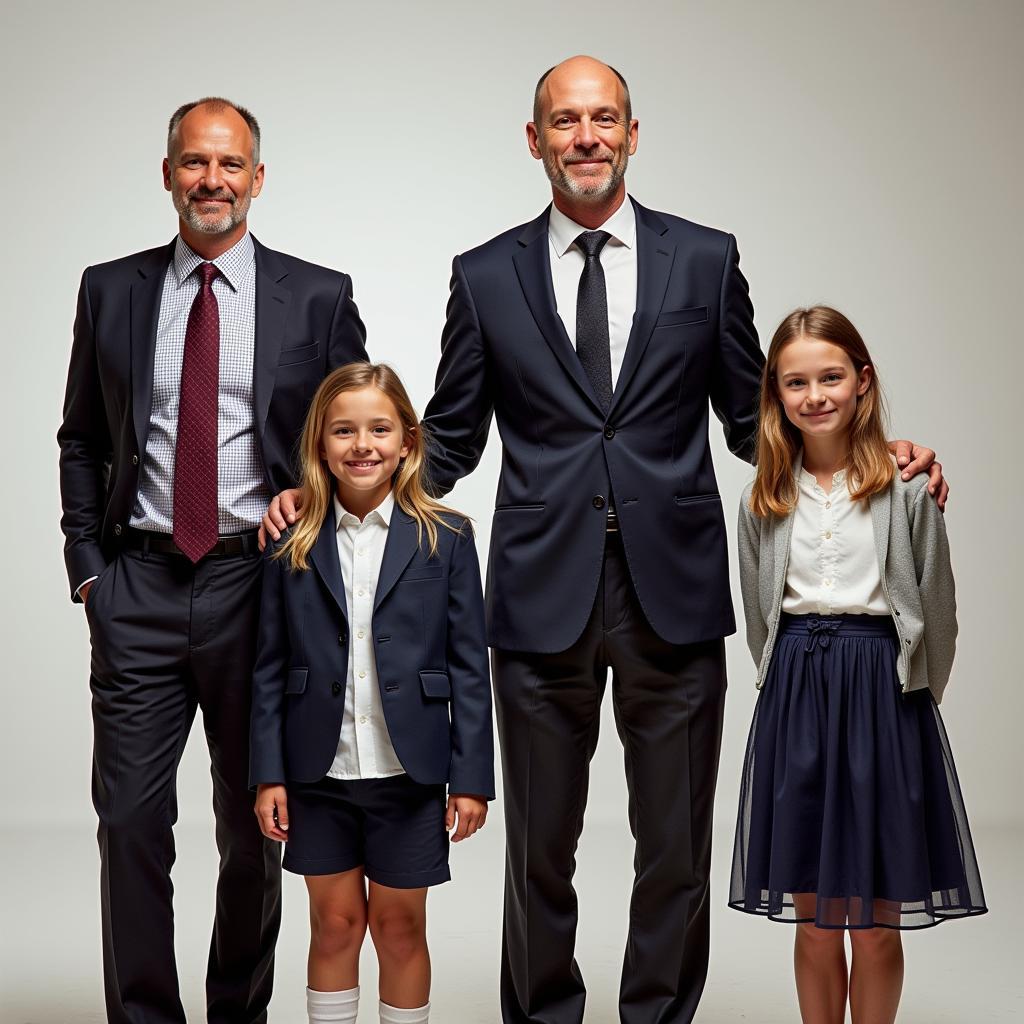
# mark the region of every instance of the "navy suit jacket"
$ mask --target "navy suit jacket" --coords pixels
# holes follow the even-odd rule
[[[488,637],[492,647],[543,653],[565,650],[579,637],[593,606],[602,566],[607,506],[613,499],[634,587],[650,624],[665,641],[680,644],[720,637],[736,630],[729,587],[725,524],[708,442],[708,401],[723,424],[729,449],[749,462],[754,454],[756,398],[763,359],[733,236],[634,204],[637,224],[638,283],[636,312],[610,410],[604,413],[557,313],[550,272],[547,210],[532,222],[512,230],[455,259],[435,392],[424,417],[432,441],[431,476],[439,494],[477,466],[494,416],[504,447],[491,538],[487,588]]]
[[[450,792],[494,797],[491,699],[479,565],[470,523],[451,513],[447,518],[460,532],[439,527],[438,553],[431,558],[418,542],[416,522],[396,506],[391,519],[376,590],[371,626],[381,699],[389,735],[400,762],[412,779],[423,784],[448,783]],[[312,551],[309,571],[291,571],[286,559],[270,559],[274,544],[266,553],[257,661],[254,673],[250,744],[250,784],[318,781],[327,773],[336,755],[344,710],[350,634],[332,505]]]
[[[114,555],[136,499],[140,466],[146,446],[150,420],[156,335],[164,277],[174,253],[174,240],[167,245],[86,269],[81,280],[62,424],[58,433],[65,558],[72,596],[83,581],[100,573]],[[253,399],[257,441],[269,489],[274,493],[296,484],[293,456],[312,394],[328,372],[341,364],[366,359],[365,331],[353,299],[351,277],[266,248],[254,238],[256,277]]]

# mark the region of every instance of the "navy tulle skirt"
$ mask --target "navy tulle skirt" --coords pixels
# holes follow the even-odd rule
[[[758,699],[746,751],[730,890],[730,907],[780,921],[807,922],[831,928],[918,928],[986,911],[980,877],[955,768],[938,708],[928,689],[901,694],[896,668],[900,642],[890,617],[846,615],[828,617],[783,615],[772,660]]]

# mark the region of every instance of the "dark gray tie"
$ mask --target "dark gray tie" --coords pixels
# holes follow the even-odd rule
[[[576,349],[578,357],[594,389],[603,409],[607,412],[612,400],[612,382],[607,294],[604,272],[600,260],[600,252],[611,236],[607,231],[589,231],[580,233],[575,242],[585,256],[585,265],[579,281],[576,315]]]

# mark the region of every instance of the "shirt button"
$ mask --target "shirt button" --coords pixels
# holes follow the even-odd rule
[[[359,639],[363,639],[365,635],[364,631],[360,630],[359,632],[358,630],[357,636]]]
[[[831,579],[826,579],[822,582],[824,582],[824,586],[829,587],[833,584]]]
[[[359,674],[359,678],[361,679],[365,678],[366,674],[366,672],[364,671],[360,671]]]
[[[365,549],[366,548],[360,548],[357,553],[361,556],[366,554]]]
[[[357,592],[357,596],[361,596],[360,597],[364,596],[365,592],[365,591],[361,589]]]
[[[366,724],[368,720],[366,715],[360,716],[359,720],[361,724]]]
[[[827,510],[831,508],[831,501],[826,501],[824,506]]]
[[[831,539],[832,535],[831,531],[826,531],[824,535],[825,539]]]

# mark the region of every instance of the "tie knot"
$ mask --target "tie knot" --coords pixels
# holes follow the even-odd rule
[[[199,267],[202,288],[209,287],[214,279],[221,274],[219,270],[212,262],[202,262]]]
[[[596,231],[589,231],[581,233],[575,240],[577,245],[588,259],[593,258],[598,258],[603,247],[611,237],[609,232],[598,230]]]

